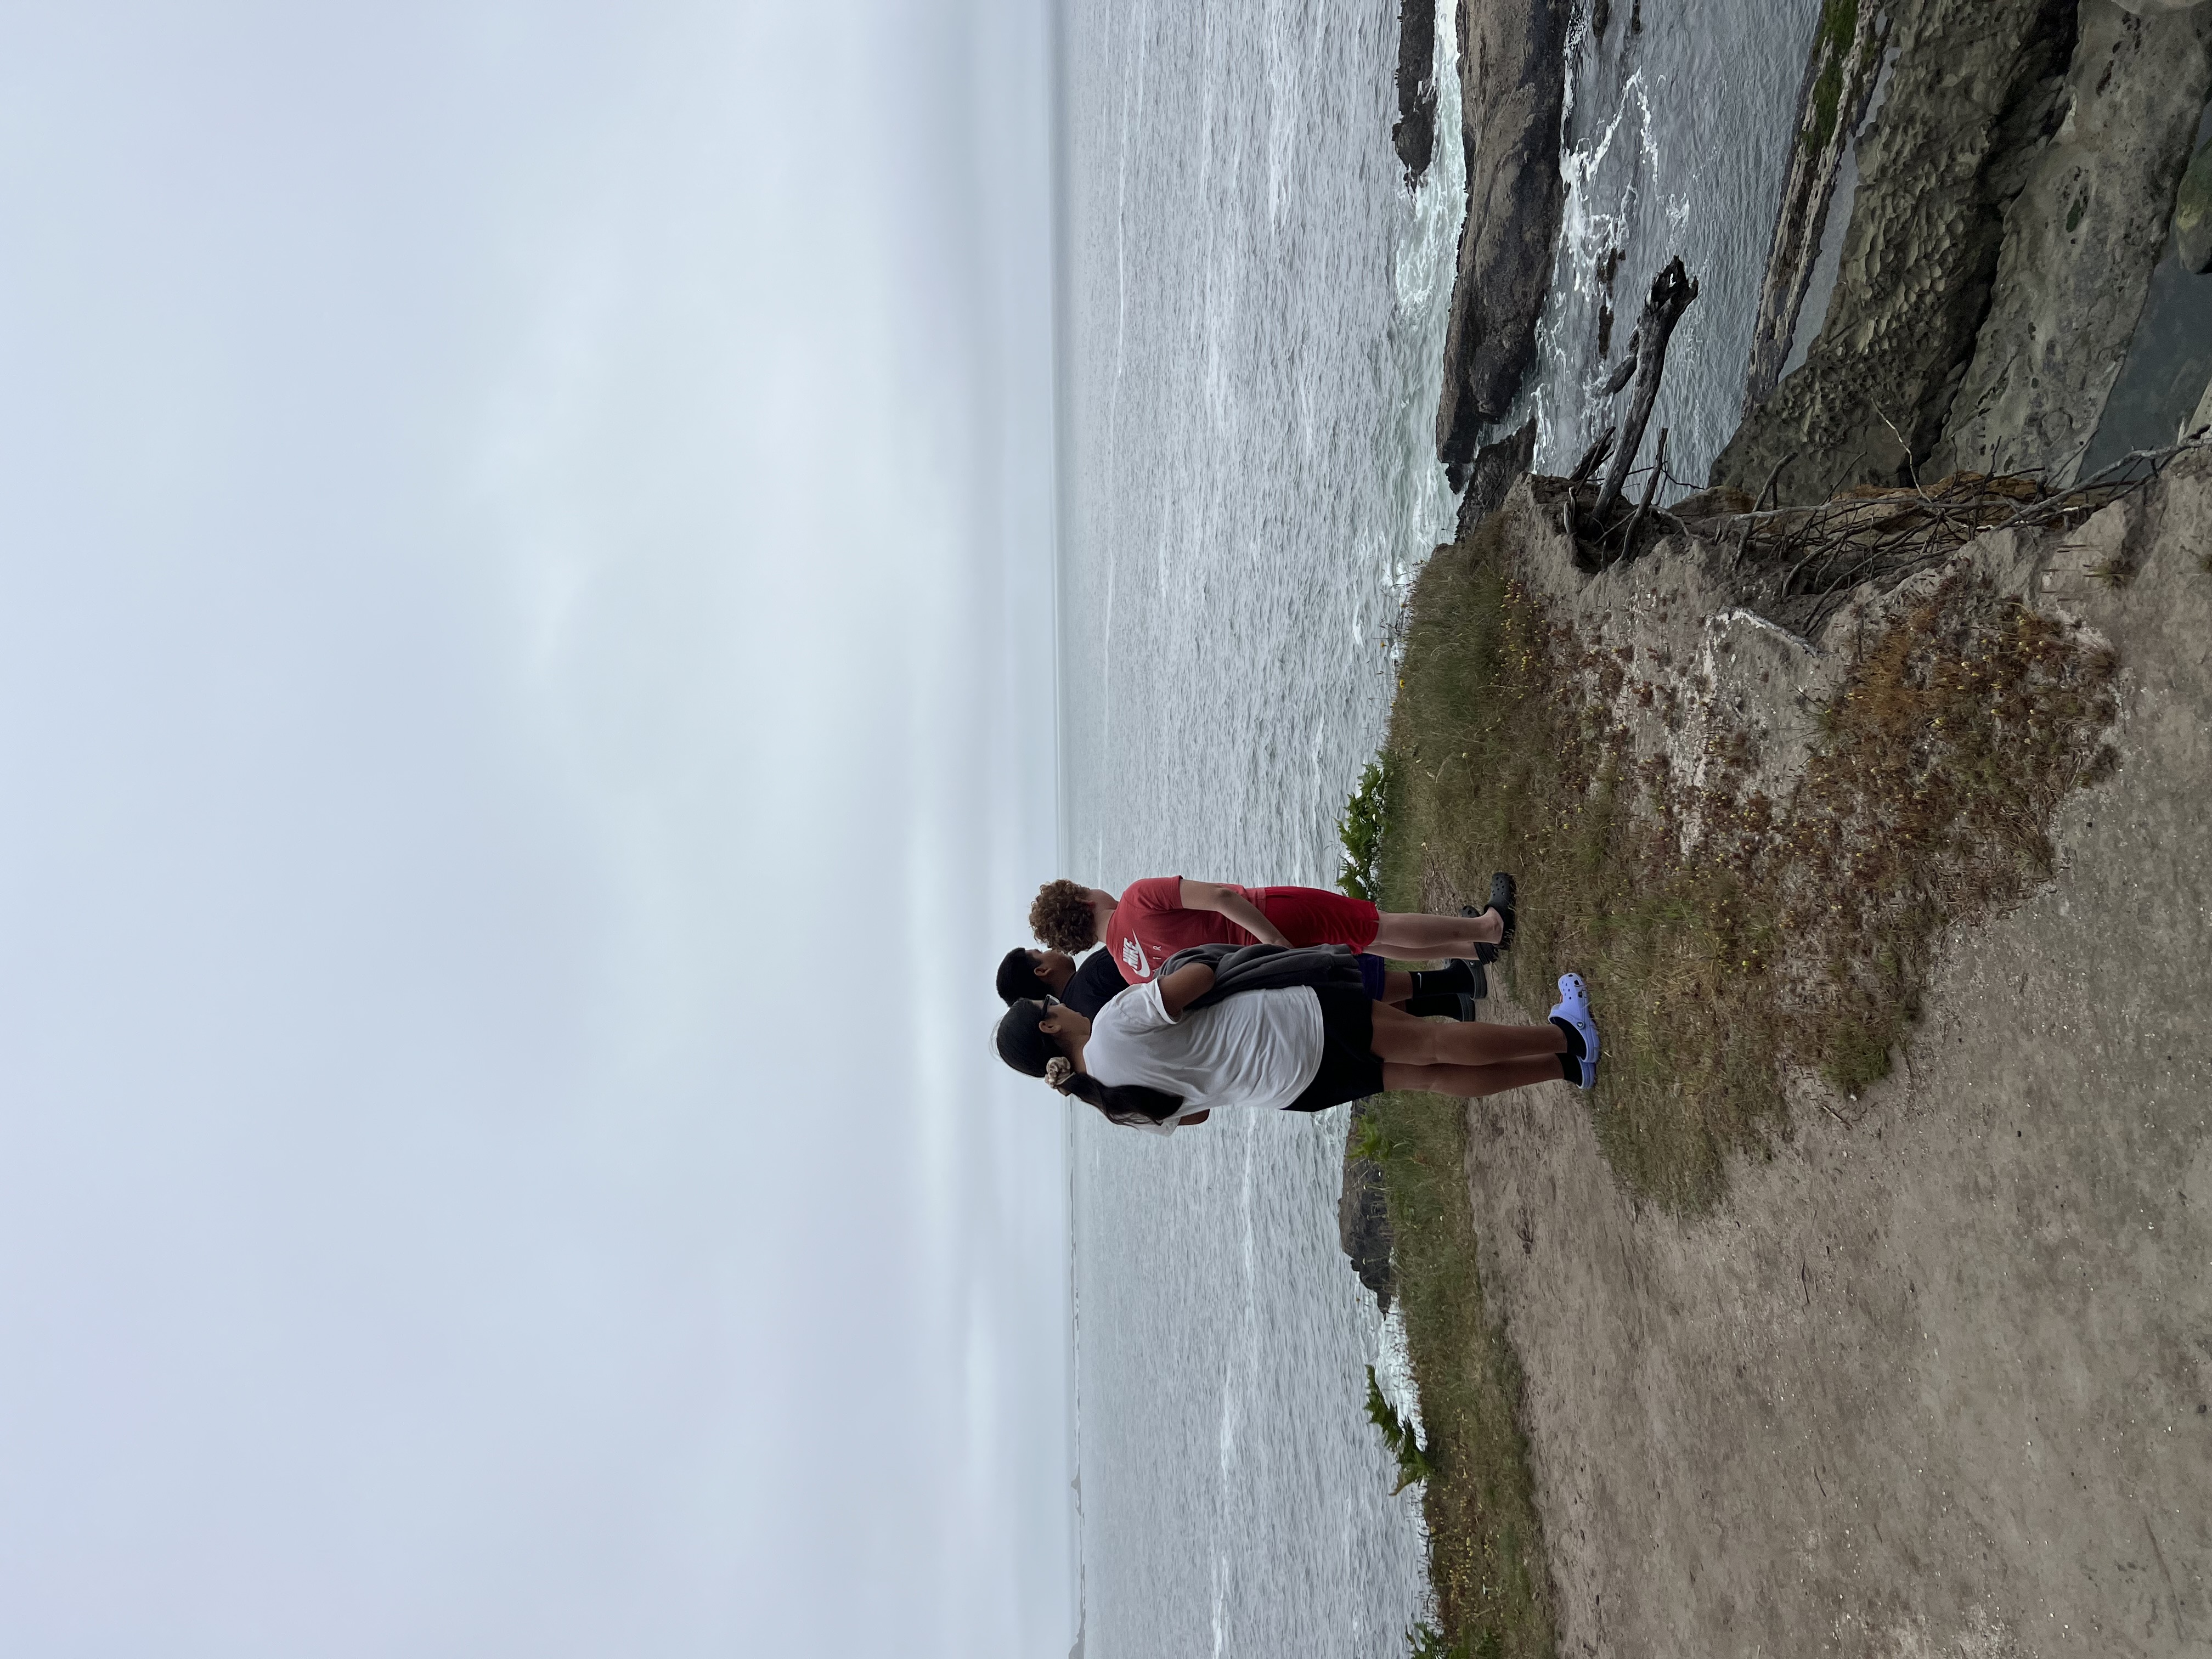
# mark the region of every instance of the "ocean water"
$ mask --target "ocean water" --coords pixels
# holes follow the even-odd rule
[[[1796,98],[1821,0],[1617,0],[1605,36],[1591,39],[1585,21],[1573,29],[1569,45],[1569,106],[1562,164],[1567,194],[1551,291],[1539,334],[1539,357],[1514,418],[1538,418],[1537,469],[1563,474],[1629,404],[1630,392],[1601,397],[1607,374],[1621,358],[1652,277],[1677,254],[1700,291],[1674,334],[1642,460],[1650,461],[1661,428],[1669,429],[1667,471],[1679,483],[1662,489],[1662,504],[1698,488],[1738,424],[1759,293],[1792,139]],[[1599,353],[1601,313],[1609,300],[1613,313],[1609,355]],[[1601,262],[1611,249],[1621,252],[1609,292],[1601,278]],[[1808,314],[1800,331],[1817,331],[1821,318]]]
[[[1064,477],[1060,702],[1065,873],[1114,888],[1148,874],[1331,885],[1337,868],[1334,817],[1382,735],[1395,682],[1391,635],[1406,585],[1456,514],[1432,450],[1443,336],[1462,201],[1451,0],[1439,0],[1439,143],[1427,178],[1409,193],[1390,146],[1397,8],[1269,0],[1069,0],[1064,15]],[[1425,1592],[1416,1494],[1390,1495],[1393,1474],[1364,1410],[1365,1370],[1392,1337],[1337,1248],[1344,1111],[1309,1117],[1232,1112],[1165,1140],[1073,1115],[1070,1125],[1082,1644],[1086,1656],[1399,1655]],[[1610,237],[1627,250],[1616,289],[1632,293],[1679,246],[1705,285],[1675,348],[1681,378],[1669,395],[1686,477],[1724,441],[1741,400],[1744,354],[1815,0],[1644,0],[1640,34],[1620,0],[1605,43],[1576,42],[1567,155],[1571,216],[1529,390],[1551,464],[1592,420],[1594,246]]]

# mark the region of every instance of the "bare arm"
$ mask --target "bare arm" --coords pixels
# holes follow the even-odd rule
[[[1176,1019],[1191,1002],[1211,988],[1215,978],[1215,969],[1211,966],[1201,962],[1185,966],[1161,977],[1157,981],[1164,1009],[1170,1019]]]
[[[1186,1127],[1204,1123],[1210,1118],[1210,1109],[1196,1112],[1182,1117],[1178,1121],[1177,1127]]]
[[[1215,912],[1251,933],[1261,944],[1286,946],[1288,941],[1253,902],[1228,884],[1182,879],[1181,883],[1180,900],[1184,908]]]

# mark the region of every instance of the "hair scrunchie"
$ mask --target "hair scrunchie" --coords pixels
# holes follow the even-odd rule
[[[1075,1069],[1072,1062],[1064,1056],[1054,1056],[1048,1060],[1045,1071],[1045,1079],[1051,1087],[1064,1091],[1067,1084],[1075,1073]]]

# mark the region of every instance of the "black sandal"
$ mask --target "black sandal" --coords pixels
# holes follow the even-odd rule
[[[1498,947],[1501,951],[1513,948],[1517,932],[1517,916],[1516,903],[1517,890],[1515,878],[1510,872],[1493,872],[1490,897],[1490,908],[1498,911],[1503,920],[1503,930]]]
[[[1494,963],[1502,951],[1512,948],[1517,932],[1517,915],[1516,907],[1516,887],[1514,877],[1506,872],[1493,873],[1489,903],[1486,908],[1463,904],[1459,910],[1463,918],[1478,918],[1487,909],[1498,910],[1503,924],[1500,941],[1495,945],[1478,945],[1475,961],[1485,964]]]

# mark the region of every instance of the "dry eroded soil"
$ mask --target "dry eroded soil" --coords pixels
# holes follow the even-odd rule
[[[2060,816],[2058,878],[2007,917],[1949,938],[1921,1021],[1893,1076],[1851,1102],[1805,1083],[1787,1139],[1736,1168],[1716,1211],[1685,1219],[1634,1200],[1607,1169],[1579,1096],[1552,1088],[1471,1106],[1470,1173],[1489,1297],[1526,1369],[1525,1413],[1566,1654],[1999,1656],[2212,1654],[2212,477],[2192,465],[2012,572],[2041,605],[2083,621],[2117,647],[2124,672],[2118,775],[2074,798]],[[2124,586],[2085,574],[2116,563],[2141,567]]]

